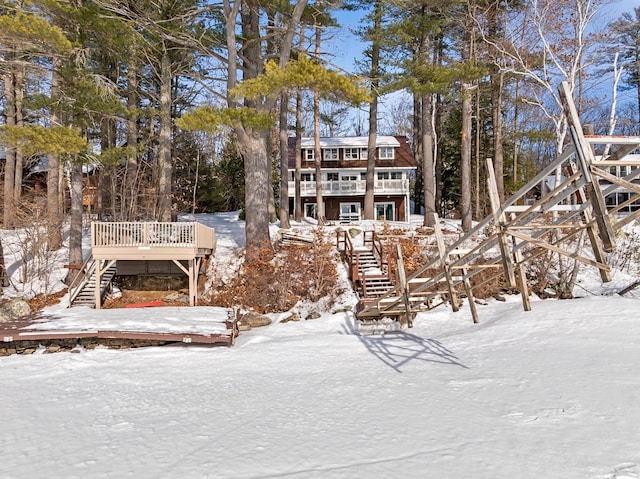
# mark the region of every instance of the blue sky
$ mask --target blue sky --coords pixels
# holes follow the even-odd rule
[[[356,36],[351,33],[351,30],[359,25],[359,20],[365,14],[362,12],[347,12],[341,11],[335,13],[340,24],[339,28],[331,32],[334,37],[331,42],[330,46],[327,53],[334,56],[333,63],[340,68],[353,73],[355,67],[355,60],[359,58],[364,48],[363,44]],[[601,22],[607,22],[616,18],[624,12],[630,12],[636,7],[640,6],[640,0],[614,0],[611,4],[601,9],[602,18]]]

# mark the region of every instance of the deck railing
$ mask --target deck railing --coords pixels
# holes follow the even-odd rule
[[[322,181],[322,191],[323,195],[360,195],[365,193],[366,187],[366,180],[338,180],[336,181]],[[380,180],[375,180],[374,190],[376,194],[404,194],[409,191],[409,181],[400,179],[390,179]],[[316,194],[316,181],[302,181],[300,184],[302,196],[312,196]],[[295,195],[295,182],[289,181],[289,196]]]
[[[95,222],[91,223],[92,231],[92,247],[149,247],[215,249],[216,241],[214,229],[195,222]]]

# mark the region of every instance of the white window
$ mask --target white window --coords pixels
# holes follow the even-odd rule
[[[366,148],[361,148],[360,151],[360,159],[363,160],[367,160],[368,158],[368,149]]]
[[[305,149],[304,152],[304,159],[308,161],[313,161],[315,158],[315,150],[313,149]]]
[[[358,148],[345,148],[344,151],[344,156],[345,160],[358,160],[359,158],[359,153],[360,149]]]
[[[315,174],[313,173],[301,173],[301,181],[304,182],[310,182],[315,181]]]
[[[339,173],[337,172],[328,172],[327,171],[326,176],[327,181],[339,181]]]
[[[360,220],[360,203],[340,203],[340,221],[356,221]]]
[[[327,149],[323,149],[323,156],[325,161],[337,161],[339,158],[338,153],[338,149],[336,148],[325,148]]]
[[[379,172],[378,171],[377,176],[379,180],[401,180],[402,178],[402,172],[396,171],[385,171],[383,172]]]
[[[392,147],[380,147],[379,150],[379,159],[383,160],[394,159],[394,153],[395,149]]]

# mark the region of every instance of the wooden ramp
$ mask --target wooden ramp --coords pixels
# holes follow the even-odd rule
[[[474,320],[478,321],[473,290],[501,276],[509,288],[520,291],[524,309],[531,310],[526,273],[527,263],[548,252],[597,268],[604,283],[612,279],[605,254],[615,248],[615,235],[619,229],[640,217],[640,185],[636,181],[640,175],[640,160],[627,156],[640,146],[640,137],[585,136],[567,85],[563,83],[560,88],[568,122],[571,142],[558,158],[504,203],[500,204],[491,160],[487,163],[488,184],[492,213],[452,244],[446,245],[436,216],[434,233],[437,241],[437,254],[424,266],[406,279],[400,278],[399,284],[383,296],[374,300],[364,299],[356,306],[356,320],[361,323],[391,320],[410,325],[416,312],[448,303],[455,312],[459,309],[462,295],[467,298]],[[626,201],[607,204],[605,198],[623,191]],[[581,253],[587,245],[591,247],[592,255],[587,256]],[[624,209],[632,209],[623,216],[616,214]],[[626,174],[614,176],[612,168]]]
[[[26,316],[10,322],[0,324],[0,355],[10,354],[41,345],[45,347],[62,341],[67,348],[76,344],[83,345],[116,344],[134,346],[171,343],[176,342],[188,344],[233,344],[238,333],[237,314],[234,310],[228,308],[206,307],[162,307],[131,309],[107,309],[97,310],[87,307],[80,307],[64,310],[59,314],[51,313]]]

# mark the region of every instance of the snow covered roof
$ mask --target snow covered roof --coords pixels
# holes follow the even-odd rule
[[[352,147],[367,148],[368,144],[368,136],[357,136],[355,137],[321,137],[320,142],[321,148],[348,148]],[[388,146],[391,147],[400,147],[400,142],[393,136],[377,136],[376,146],[381,147]],[[314,147],[314,138],[303,137],[301,143],[301,148],[310,148]]]

